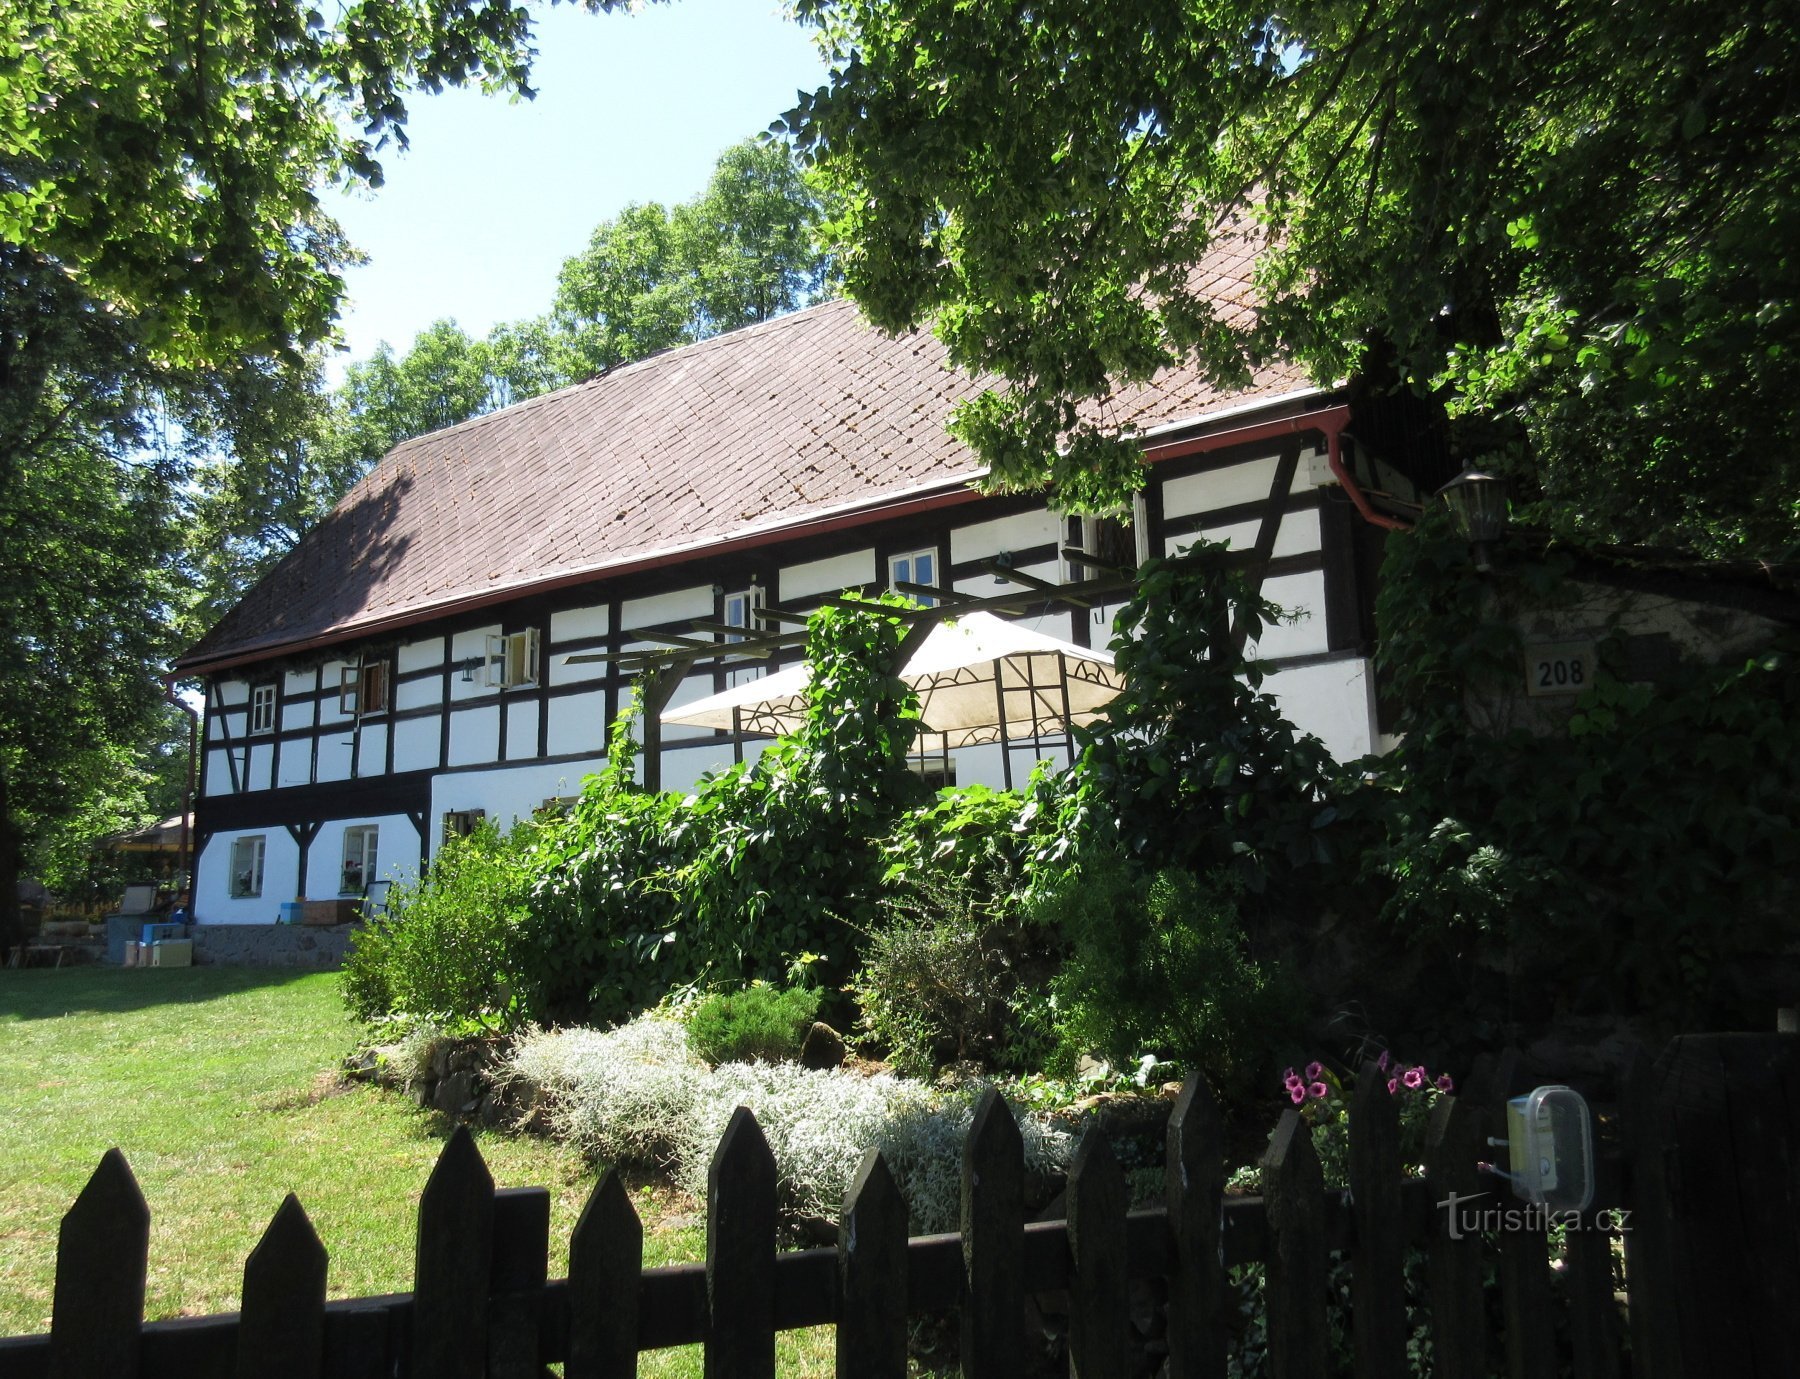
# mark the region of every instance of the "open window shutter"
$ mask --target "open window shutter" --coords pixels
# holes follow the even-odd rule
[[[484,673],[484,685],[497,688],[505,686],[506,658],[506,638],[498,635],[488,635],[486,639],[486,653]]]
[[[345,665],[341,671],[339,713],[353,716],[359,713],[361,693],[361,667],[357,665]]]
[[[386,661],[363,666],[360,709],[365,713],[384,711],[388,706],[388,666]]]

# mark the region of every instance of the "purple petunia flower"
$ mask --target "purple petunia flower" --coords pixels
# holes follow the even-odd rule
[[[1304,1087],[1304,1082],[1298,1075],[1289,1075],[1284,1082],[1284,1086],[1291,1094],[1295,1089]]]
[[[1377,1067],[1379,1072],[1387,1072],[1390,1062],[1390,1056],[1388,1051],[1383,1050],[1380,1055],[1377,1061]]]
[[[1318,1081],[1322,1076],[1324,1070],[1322,1063],[1315,1061],[1308,1065],[1305,1071],[1306,1080],[1310,1082]]]
[[[1424,1084],[1425,1074],[1423,1067],[1414,1067],[1405,1072],[1402,1079],[1406,1087],[1413,1090],[1417,1090]]]
[[[1298,1075],[1294,1066],[1289,1066],[1285,1071],[1283,1080],[1290,1081],[1296,1080]]]
[[[1454,1086],[1451,1077],[1447,1073],[1439,1076],[1436,1080],[1435,1085],[1440,1092],[1447,1093],[1453,1092]]]
[[[1316,1099],[1324,1099],[1328,1094],[1329,1089],[1324,1082],[1313,1082],[1308,1089],[1310,1095]]]
[[[1297,1105],[1303,1103],[1306,1098],[1306,1088],[1296,1080],[1290,1087],[1289,1091],[1292,1102]]]
[[[1391,1095],[1397,1094],[1398,1086],[1398,1079],[1389,1079],[1387,1085],[1387,1089]]]

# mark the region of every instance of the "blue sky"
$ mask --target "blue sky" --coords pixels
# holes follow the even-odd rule
[[[337,362],[365,358],[382,339],[403,351],[421,329],[446,316],[478,336],[500,321],[538,314],[548,307],[561,261],[584,246],[593,227],[631,202],[684,200],[701,189],[722,149],[765,128],[792,104],[795,91],[819,85],[825,73],[807,32],[783,17],[775,0],[678,0],[637,12],[594,15],[569,4],[537,12],[536,100],[515,102],[470,91],[451,91],[410,101],[409,151],[388,150],[383,157],[386,184],[372,195],[332,196],[327,206],[371,262],[347,274],[349,301],[340,323],[350,352]]]

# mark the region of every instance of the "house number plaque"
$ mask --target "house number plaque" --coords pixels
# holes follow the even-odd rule
[[[1572,641],[1533,645],[1526,649],[1527,693],[1532,696],[1568,695],[1581,693],[1591,682],[1596,663],[1594,642],[1590,641]]]

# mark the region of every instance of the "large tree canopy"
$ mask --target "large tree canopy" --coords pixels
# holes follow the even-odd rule
[[[835,73],[788,121],[843,198],[841,266],[848,291],[888,328],[934,320],[958,363],[999,373],[1005,388],[969,404],[957,422],[1005,485],[1057,480],[1073,498],[1113,501],[1134,482],[1131,451],[1077,427],[1070,403],[1188,356],[1229,384],[1255,359],[1285,350],[1328,383],[1353,372],[1430,395],[1447,409],[1461,454],[1509,469],[1540,518],[1567,532],[1771,554],[1796,543],[1799,282],[1800,18],[1791,5],[1744,0],[1620,6],[1611,0],[1313,0],[1273,13],[1262,0],[1042,0],[1027,7],[977,0],[800,0],[799,11],[822,25]],[[1251,234],[1261,250],[1255,319],[1219,311],[1188,272],[1218,234]]]
[[[105,799],[128,809],[131,759],[164,730],[155,665],[172,647],[183,603],[180,520],[195,459],[211,448],[259,460],[277,444],[283,404],[334,320],[351,251],[315,196],[329,182],[378,186],[380,146],[402,138],[407,93],[461,82],[523,91],[530,53],[527,10],[512,0],[358,0],[325,12],[290,0],[12,0],[0,9],[0,947],[11,937],[15,874],[29,844],[40,852]],[[621,0],[588,0],[589,9],[613,9]]]

